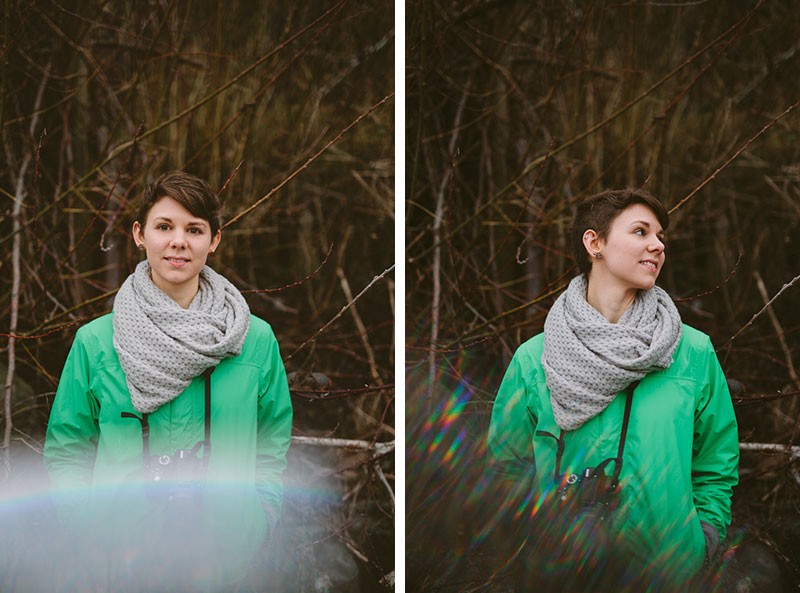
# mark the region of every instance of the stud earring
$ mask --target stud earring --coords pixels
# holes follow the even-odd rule
[[[145,246],[142,244],[137,244],[137,247],[139,251],[143,251],[145,250]]]
[[[602,254],[599,252],[594,252],[594,254],[593,254],[596,259],[600,259],[602,258]]]

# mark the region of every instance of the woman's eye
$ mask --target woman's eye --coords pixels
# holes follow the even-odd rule
[[[645,229],[641,228],[639,228],[635,230],[634,233],[639,235],[641,236],[645,236],[646,232]]]
[[[156,229],[164,231],[165,230],[169,230],[169,226],[166,224],[162,224],[164,223],[157,225]]]
[[[193,227],[189,229],[189,233],[198,235],[203,233],[201,229],[196,227]]]

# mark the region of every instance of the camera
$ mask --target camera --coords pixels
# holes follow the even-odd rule
[[[171,455],[152,456],[146,466],[148,476],[153,485],[149,490],[153,496],[168,502],[195,501],[199,499],[201,492],[200,485],[205,474],[205,466],[204,459],[198,458],[196,450],[180,449]]]
[[[573,473],[563,476],[557,489],[552,492],[537,513],[536,521],[531,530],[532,536],[528,541],[528,563],[543,572],[569,582],[589,576],[606,569],[610,554],[614,554],[613,533],[613,512],[619,505],[620,492],[613,478],[604,474],[605,463],[595,468],[587,468],[580,473]]]
[[[602,521],[607,512],[615,510],[619,504],[619,489],[603,471],[605,463],[595,468],[587,468],[580,474],[569,474],[557,494],[558,505],[565,509],[595,515]]]

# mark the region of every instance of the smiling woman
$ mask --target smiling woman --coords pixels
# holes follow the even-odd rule
[[[291,432],[292,410],[286,377],[277,342],[269,324],[251,314],[244,298],[229,281],[204,264],[220,241],[220,201],[205,181],[179,171],[161,176],[145,193],[133,230],[134,241],[147,255],[119,289],[112,312],[79,329],[65,364],[48,425],[44,456],[62,520],[70,531],[68,538],[98,551],[76,558],[99,590],[144,591],[198,590],[216,592],[238,587],[252,559],[275,528],[281,510],[283,470]]]
[[[207,183],[180,171],[176,171],[164,176],[149,188],[132,229],[134,239],[138,247],[146,252],[153,282],[183,308],[187,308],[197,292],[200,272],[205,265],[208,255],[214,252],[221,239],[219,216],[221,206],[218,199]]]
[[[491,504],[502,501],[495,521],[512,527],[520,539],[507,541],[516,552],[516,591],[686,591],[703,590],[704,568],[710,565],[731,521],[731,490],[737,482],[738,452],[737,426],[728,387],[708,336],[683,324],[670,296],[655,283],[665,261],[664,233],[669,217],[660,202],[641,188],[599,193],[579,204],[572,229],[572,243],[581,272],[556,301],[545,319],[544,332],[521,344],[510,363],[494,404],[488,438],[490,479],[498,489]]]
[[[634,300],[639,290],[648,290],[653,288],[665,259],[665,247],[663,241],[663,233],[667,223],[665,212],[657,212],[643,203],[632,203],[618,214],[611,223],[609,230],[602,235],[588,227],[582,235],[582,245],[595,259],[591,264],[591,280],[587,293],[587,301],[612,323],[616,323]],[[584,253],[580,259],[587,259]]]

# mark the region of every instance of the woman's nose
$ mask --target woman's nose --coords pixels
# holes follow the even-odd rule
[[[176,247],[185,247],[186,241],[184,233],[179,231],[175,231],[172,235],[171,240],[171,244]]]
[[[663,240],[656,236],[650,246],[650,249],[657,252],[661,252],[665,250],[665,244]]]

